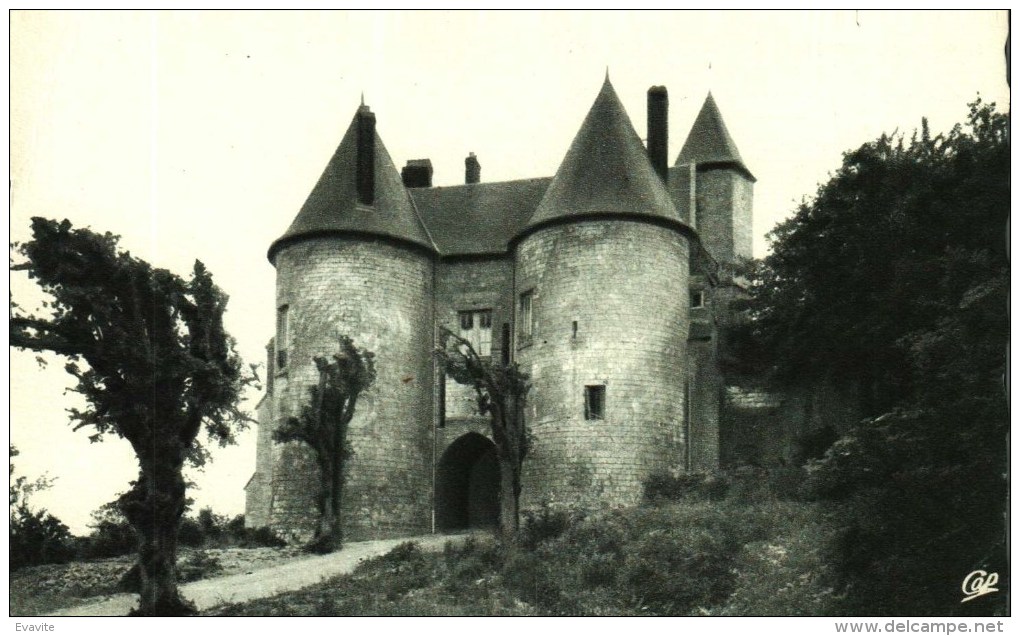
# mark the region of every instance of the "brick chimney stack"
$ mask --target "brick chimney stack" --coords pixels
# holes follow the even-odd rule
[[[358,202],[365,205],[372,205],[374,201],[374,191],[375,129],[376,119],[374,114],[370,110],[368,106],[362,105],[359,109],[357,116],[357,152],[356,179]]]
[[[468,156],[465,160],[465,184],[475,184],[480,182],[480,171],[481,167],[474,152],[470,152]]]
[[[430,159],[421,159],[409,160],[401,172],[402,181],[405,187],[410,188],[417,188],[432,187],[433,168]]]
[[[668,178],[668,94],[665,86],[652,86],[647,92],[647,150],[650,162],[662,180],[666,182]]]

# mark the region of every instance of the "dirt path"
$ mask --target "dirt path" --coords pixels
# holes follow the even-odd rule
[[[282,592],[295,590],[315,584],[324,579],[351,572],[363,560],[384,554],[396,546],[407,541],[417,542],[423,550],[439,551],[449,541],[462,541],[466,535],[428,535],[417,537],[347,543],[340,552],[322,556],[311,556],[249,573],[224,576],[192,582],[181,586],[182,595],[194,603],[200,611],[219,605],[272,596]],[[93,602],[57,611],[50,616],[124,616],[139,603],[137,594],[118,594]]]

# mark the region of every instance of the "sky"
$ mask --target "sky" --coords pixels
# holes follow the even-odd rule
[[[1006,12],[329,12],[14,12],[10,16],[10,238],[26,241],[31,216],[49,216],[120,235],[122,247],[160,267],[187,275],[195,259],[202,260],[231,299],[225,320],[246,362],[263,362],[274,321],[274,272],[265,251],[293,219],[338,144],[363,96],[377,116],[377,129],[398,168],[410,159],[431,158],[436,186],[462,183],[466,154],[477,153],[484,182],[553,175],[608,73],[639,135],[645,136],[645,94],[650,85],[667,85],[670,101],[670,162],[674,160],[706,96],[711,90],[746,164],[755,176],[754,253],[767,253],[765,234],[840,165],[842,153],[888,132],[911,133],[925,116],[936,133],[964,119],[975,96],[1009,109],[1004,48],[1007,31]],[[91,445],[85,431],[72,432],[65,409],[81,404],[65,392],[72,380],[54,356],[41,368],[34,353],[10,351],[10,439],[19,449],[15,474],[56,478],[53,487],[33,498],[79,533],[87,532],[90,512],[126,489],[138,470],[127,442],[111,437]],[[230,516],[243,512],[243,488],[255,468],[255,432],[242,432],[236,446],[214,450],[214,461],[202,472],[190,472],[196,504]],[[9,281],[16,300],[35,298],[31,282],[14,272]]]

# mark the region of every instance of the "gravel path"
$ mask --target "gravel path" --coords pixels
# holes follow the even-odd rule
[[[399,544],[409,541],[417,542],[423,550],[438,551],[448,542],[463,540],[466,536],[428,535],[427,536],[347,543],[340,552],[322,556],[311,556],[247,573],[224,576],[187,583],[180,587],[183,596],[194,603],[200,611],[226,603],[234,603],[271,596],[313,585],[325,579],[352,572],[362,560],[384,554]],[[124,616],[138,604],[137,594],[117,594],[98,601],[57,611],[50,616]]]

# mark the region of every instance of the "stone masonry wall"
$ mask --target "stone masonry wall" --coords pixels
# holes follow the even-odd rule
[[[856,396],[827,382],[819,381],[813,385],[782,391],[772,391],[753,385],[726,385],[722,407],[722,419],[721,462],[728,467],[745,464],[768,467],[792,464],[796,458],[799,441],[805,434],[830,425],[837,434],[844,434],[860,417]]]
[[[429,256],[389,242],[360,239],[322,238],[306,240],[282,249],[277,256],[277,307],[288,306],[290,327],[287,367],[276,371],[273,396],[276,421],[298,413],[301,404],[308,400],[308,387],[318,381],[312,357],[335,352],[337,334],[348,334],[358,346],[375,353],[377,380],[361,398],[348,435],[355,454],[349,463],[341,513],[347,538],[356,539],[406,535],[426,531],[430,528],[433,404],[433,364],[434,328],[432,309],[433,264]],[[307,448],[299,444],[274,445],[272,528],[288,536],[307,537],[314,528],[317,469]]]
[[[750,258],[752,254],[752,217],[753,183],[735,170],[724,168],[717,168],[698,172],[696,188],[697,214],[697,230],[705,247],[712,256],[722,263],[733,263],[742,258]]]
[[[689,247],[686,238],[673,230],[641,222],[609,219],[584,221],[545,228],[523,239],[516,251],[515,299],[528,290],[533,293],[533,337],[524,339],[517,324],[516,356],[523,369],[532,373],[533,388],[527,413],[535,442],[524,466],[522,504],[527,508],[548,501],[584,504],[635,503],[641,498],[643,481],[648,475],[677,465],[683,458],[684,375],[688,332],[688,301]],[[605,419],[585,420],[585,385],[605,385]]]
[[[275,419],[272,415],[272,395],[267,395],[260,403],[257,410],[258,423],[256,449],[256,468],[253,476],[245,489],[245,526],[251,528],[259,528],[269,525],[270,516],[272,487],[273,454],[271,434],[273,428],[272,423]]]
[[[437,265],[436,278],[436,318],[438,325],[459,334],[459,323],[458,312],[492,309],[492,341],[491,354],[494,360],[499,361],[502,354],[502,328],[504,323],[512,323],[512,308],[513,262],[507,258],[494,258],[457,261],[442,261]],[[478,416],[476,395],[473,388],[458,384],[451,379],[445,379],[445,420]]]
[[[722,379],[717,366],[717,338],[713,335],[711,339],[693,340],[688,342],[688,394],[690,398],[689,416],[690,444],[689,452],[690,469],[696,471],[709,471],[719,468],[719,422],[720,400],[722,389]]]

